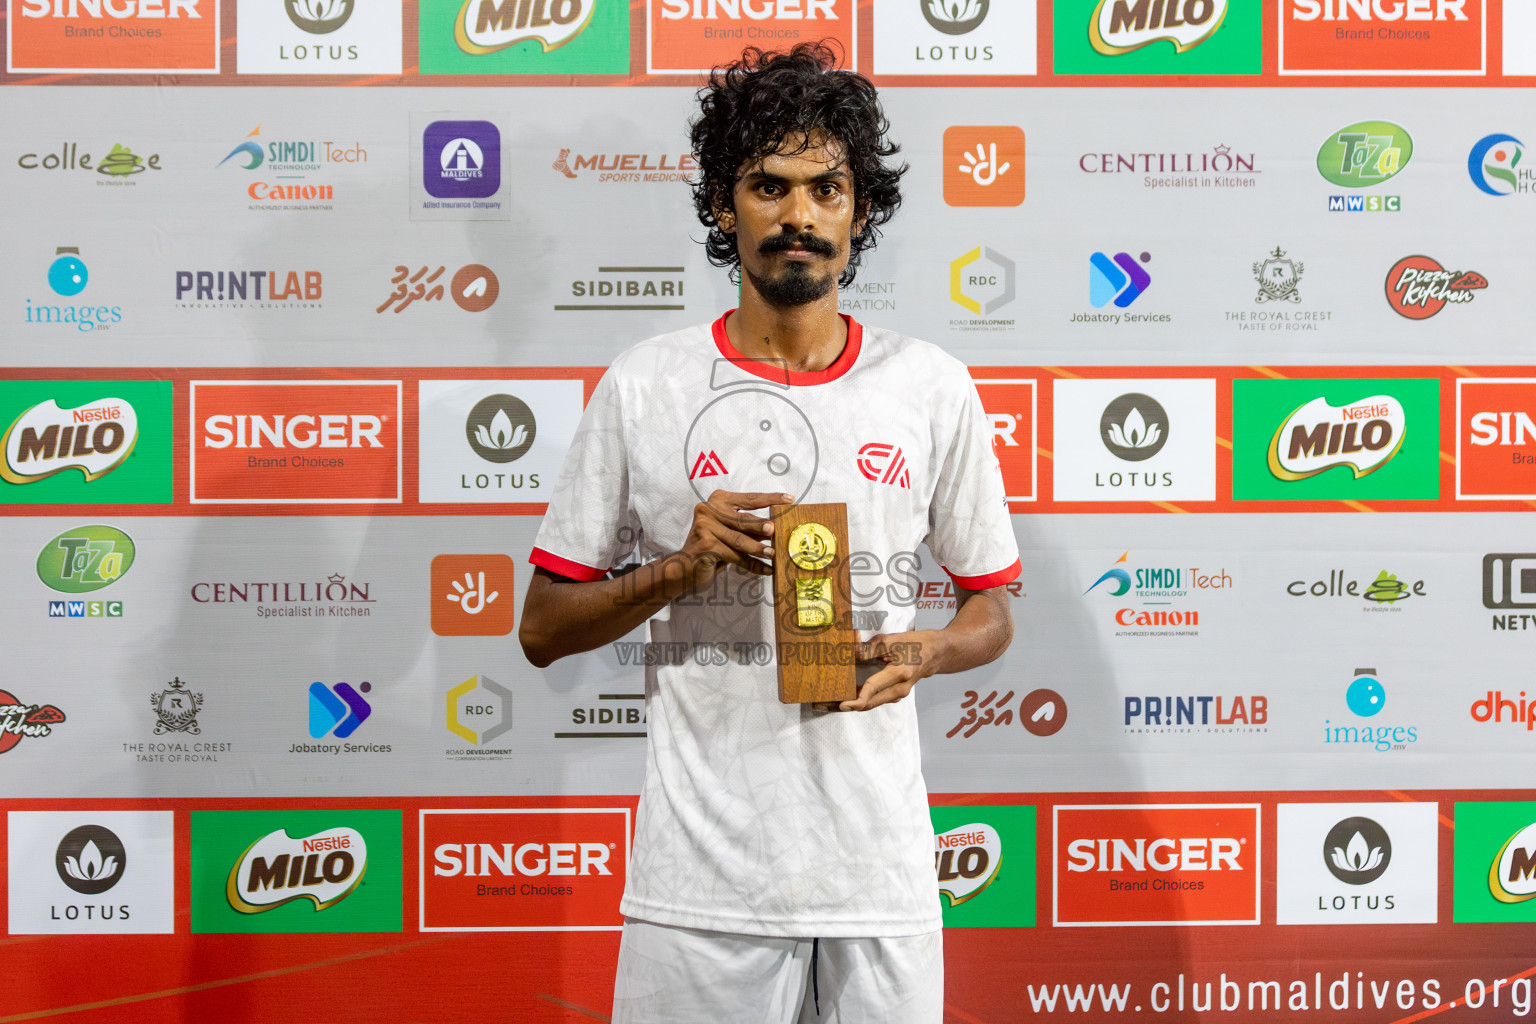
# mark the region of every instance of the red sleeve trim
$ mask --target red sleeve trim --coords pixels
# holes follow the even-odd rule
[[[753,360],[739,352],[730,341],[725,328],[725,320],[737,310],[731,309],[712,324],[712,336],[721,355],[745,371],[772,382],[794,386],[811,386],[831,382],[845,374],[856,362],[862,346],[862,326],[848,315],[839,314],[847,325],[847,341],[838,358],[824,370],[809,372],[798,372]]]
[[[563,558],[538,547],[534,547],[531,552],[529,561],[536,566],[565,577],[581,582],[593,582],[607,577],[607,570],[595,568]]]
[[[996,572],[978,576],[961,576],[945,568],[944,571],[949,575],[956,585],[964,589],[975,591],[1000,586],[1011,582],[1021,574],[1021,562],[1016,559],[1012,565]]]

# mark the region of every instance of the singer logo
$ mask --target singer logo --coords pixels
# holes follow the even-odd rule
[[[846,67],[857,66],[855,0],[648,0],[648,72],[657,73],[707,74],[710,68],[738,59],[744,45],[756,45],[786,50],[799,42],[829,41],[834,51],[846,55]]]
[[[1166,805],[1056,806],[1054,851],[1055,924],[1061,926],[1219,924],[1259,924],[1260,826],[1258,805]]]
[[[629,856],[630,812],[628,808],[513,808],[492,810],[421,810],[421,931],[522,931],[619,930],[623,920],[619,910]]]
[[[191,503],[388,503],[401,501],[400,381],[195,381],[191,383]]]
[[[9,4],[8,72],[165,73],[217,73],[219,69],[219,1],[215,0],[24,0],[19,4]]]
[[[1506,378],[1458,379],[1457,384],[1457,498],[1536,499],[1536,379]]]
[[[1282,0],[1279,20],[1280,38],[1280,75],[1482,75],[1485,71],[1484,0]]]
[[[502,554],[476,555],[445,554],[434,557],[431,563],[431,630],[438,636],[506,636],[514,626],[514,562],[509,556]]]
[[[975,382],[990,432],[993,449],[1003,477],[1008,502],[1031,502],[1037,499],[1035,381],[1031,379],[977,379]]]

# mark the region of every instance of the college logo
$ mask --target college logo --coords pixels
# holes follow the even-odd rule
[[[1279,13],[1279,73],[1283,75],[1481,75],[1486,71],[1483,0],[1372,0],[1282,0]]]
[[[174,870],[173,812],[169,811],[87,811],[9,812],[8,819],[9,931],[13,934],[165,934],[173,932]]]
[[[1413,140],[1406,130],[1391,122],[1365,121],[1349,125],[1331,134],[1318,150],[1316,164],[1321,177],[1334,184],[1348,188],[1366,188],[1381,184],[1405,169],[1413,153]]]
[[[852,0],[648,0],[648,73],[707,74],[710,69],[739,58],[744,41],[772,40],[774,46],[787,50],[798,42],[828,41],[850,68],[857,66],[856,3]]]
[[[571,148],[561,148],[551,168],[569,179],[578,179],[582,173],[596,173],[600,183],[658,182],[687,182],[699,167],[692,154],[613,153],[571,156]],[[653,164],[650,158],[653,154],[658,158]]]
[[[419,492],[421,502],[536,502],[546,500],[546,493],[557,477],[583,411],[583,383],[579,380],[522,380],[420,381],[419,449],[420,453]]]
[[[510,634],[514,624],[514,564],[510,556],[502,554],[468,555],[443,555],[433,557],[431,564],[431,630],[438,636],[504,636]]]
[[[142,3],[57,2],[53,0],[21,0],[19,5],[9,3],[7,71],[15,72],[126,74],[149,73],[183,74],[218,73],[220,4],[215,0],[146,0]]]
[[[1488,287],[1488,280],[1476,271],[1448,271],[1432,258],[1420,254],[1401,258],[1388,272],[1385,283],[1386,299],[1396,313],[1408,319],[1423,320],[1436,315],[1448,304],[1463,304],[1472,302],[1477,291]]]
[[[1233,382],[1233,497],[1239,500],[1404,499],[1438,497],[1438,447],[1439,381],[1432,379],[1340,379],[1308,380],[1238,380]]]
[[[69,469],[78,469],[86,481],[94,480],[116,469],[131,455],[138,438],[138,418],[133,406],[124,399],[108,397],[76,408],[61,408],[53,398],[32,407],[17,417],[0,437],[0,444],[4,449],[4,463],[0,465],[0,478],[14,484],[29,484]]]
[[[1363,611],[1397,611],[1398,604],[1415,596],[1426,596],[1424,579],[1417,580],[1410,583],[1385,570],[1381,570],[1374,578],[1348,579],[1343,571],[1329,570],[1327,580],[1318,579],[1309,583],[1304,580],[1294,580],[1287,585],[1286,593],[1294,597],[1346,597],[1366,601]]]
[[[138,182],[133,177],[147,171],[162,171],[159,154],[151,154],[146,158],[134,154],[129,145],[114,143],[106,156],[93,166],[91,152],[80,153],[78,142],[61,143],[59,153],[38,154],[34,152],[24,153],[17,159],[17,166],[24,170],[53,170],[94,172],[111,180],[97,183],[118,186],[135,186]],[[63,248],[64,252],[77,251]]]
[[[1025,199],[1025,134],[1017,126],[973,127],[953,126],[945,130],[943,138],[943,189],[946,203],[951,206],[1018,206]]]
[[[1103,252],[1094,252],[1089,259],[1089,296],[1091,305],[1097,310],[1113,302],[1117,308],[1124,309],[1136,301],[1150,285],[1152,277],[1139,265],[1150,262],[1151,254],[1142,252],[1138,259],[1125,252],[1117,253],[1112,259]]]
[[[621,74],[629,71],[629,6],[621,0],[425,0],[420,6],[418,31],[422,74]]]
[[[128,572],[135,560],[136,546],[127,534],[113,527],[101,525],[74,528],[58,535],[44,545],[37,558],[36,568],[39,579],[51,589],[62,593],[77,594],[89,593],[111,585]]]
[[[629,860],[630,816],[629,808],[519,809],[485,810],[421,810],[420,931],[527,931],[620,930],[623,919],[619,909]]]
[[[1468,160],[1468,171],[1472,181],[1480,190],[1490,195],[1503,196],[1532,190],[1532,170],[1518,167],[1524,157],[1523,144],[1513,136],[1505,134],[1493,134],[1484,137],[1472,148]]]
[[[476,746],[483,746],[510,731],[512,724],[512,693],[505,687],[480,674],[471,678],[448,690],[446,698],[446,727],[449,732]]]
[[[202,709],[204,699],[202,694],[188,690],[187,685],[176,676],[163,690],[150,694],[150,702],[157,719],[154,731],[155,736],[174,732],[194,734],[202,733],[197,721],[197,716]]]
[[[950,298],[975,316],[988,316],[1014,301],[1016,294],[1016,269],[1014,260],[984,245],[970,251],[952,261],[950,265]],[[1013,320],[987,322],[1002,327],[1012,326]]]
[[[1457,379],[1457,497],[1480,499],[1536,499],[1536,379],[1516,378]]]
[[[9,752],[25,738],[42,738],[51,735],[53,727],[66,721],[66,716],[60,709],[52,705],[23,704],[10,692],[0,689],[0,755]]]
[[[1034,75],[1037,70],[1037,5],[1035,0],[875,0],[872,13],[878,28],[874,38],[874,70],[881,75]]]
[[[987,420],[990,426],[993,452],[997,459],[1003,478],[1005,493],[1009,502],[1026,502],[1036,500],[1036,415],[1035,394],[1036,382],[1032,379],[1010,379],[976,378],[974,382]]]
[[[1053,381],[1055,471],[1054,498],[1065,501],[1214,500],[1216,491],[1215,380],[1181,379],[1088,380]]]
[[[1278,924],[1434,923],[1438,918],[1438,851],[1439,807],[1434,803],[1401,802],[1360,804],[1278,804],[1276,911]]]
[[[1054,925],[1063,926],[1258,924],[1260,913],[1260,807],[1252,804],[1182,805],[1056,806],[1053,875],[1055,896]]]
[[[1218,0],[1059,0],[1054,6],[1055,72],[1061,74],[1259,74],[1261,62],[1259,11],[1254,6]]]
[[[495,124],[488,121],[433,121],[423,133],[423,183],[427,193],[435,197],[451,199],[482,198],[493,196],[500,190],[502,167],[500,132]]]
[[[401,501],[400,419],[402,390],[400,381],[192,381],[190,387],[191,446],[190,499],[193,503],[283,504],[288,503],[389,503]]]
[[[1253,263],[1252,268],[1259,290],[1255,298],[1256,303],[1277,302],[1299,303],[1301,298],[1298,287],[1305,265],[1287,257],[1285,251],[1278,247],[1264,261]]]
[[[1112,56],[1131,52],[1159,41],[1169,41],[1177,53],[1182,53],[1209,39],[1220,27],[1227,13],[1228,0],[1169,0],[1164,4],[1150,4],[1144,0],[1101,0],[1089,25],[1089,38],[1094,49],[1101,54]]]

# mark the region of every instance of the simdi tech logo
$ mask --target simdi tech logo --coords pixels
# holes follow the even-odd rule
[[[7,70],[13,72],[130,74],[147,73],[192,74],[219,72],[220,3],[213,0],[7,0]]]
[[[1059,74],[1124,75],[1192,74],[1251,75],[1261,72],[1260,15],[1258,5],[1230,0],[1057,0],[1054,6],[1054,71]]]
[[[874,0],[873,17],[877,27],[874,38],[874,69],[877,74],[927,76],[949,75],[982,76],[1036,74],[1038,5],[1036,0]]]
[[[1339,379],[1240,379],[1233,382],[1233,497],[1238,500],[1308,500],[1433,499],[1439,497],[1439,380],[1413,378]]]
[[[1279,7],[1279,74],[1286,75],[1479,75],[1486,73],[1486,17],[1484,0],[1281,0]]]
[[[1536,499],[1536,378],[1457,378],[1457,449],[1456,470],[1458,499],[1527,500]]]
[[[1025,133],[1016,126],[951,126],[944,132],[942,149],[944,198],[947,205],[961,207],[1001,207],[1021,205],[1025,198]]]
[[[848,67],[857,67],[857,35],[855,0],[647,0],[647,72],[654,74],[707,74],[709,69],[738,59],[745,46],[786,50],[801,42],[829,41]]]
[[[197,503],[279,504],[294,503],[399,503],[402,499],[401,418],[402,384],[398,381],[275,381],[209,380],[190,382],[190,502]]]
[[[8,931],[12,934],[171,934],[174,930],[174,832],[172,811],[11,811],[7,817],[8,845]]]
[[[1053,854],[1054,926],[1244,925],[1260,923],[1260,806],[1255,804],[1191,805],[1147,805],[1055,806]]]
[[[423,0],[419,5],[418,34],[422,74],[624,74],[629,72],[629,4],[624,0]]]
[[[399,810],[191,811],[191,931],[195,934],[242,933],[353,933],[402,931],[402,816]]]
[[[237,67],[241,74],[401,74],[403,21],[395,5],[341,0],[238,0]]]
[[[334,175],[338,166],[368,163],[369,154],[361,144],[299,138],[274,138],[272,132],[263,137],[264,121],[242,138],[217,164],[218,168],[251,172],[235,177],[246,197],[255,202],[247,209],[332,210],[336,184]]]
[[[1004,927],[1034,927],[1036,923],[1036,808],[1032,806],[981,805],[958,807],[936,806],[929,808],[935,833],[935,866],[945,928]]]
[[[476,810],[421,810],[420,815],[420,931],[620,931],[623,921],[619,909],[629,862],[631,811],[627,808],[507,808]]]
[[[6,424],[0,442],[0,504],[160,504],[172,501],[171,430],[172,383],[168,381],[11,381],[0,382],[0,423]]]

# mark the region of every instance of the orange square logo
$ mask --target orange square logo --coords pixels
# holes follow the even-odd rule
[[[1504,378],[1458,379],[1457,384],[1457,498],[1536,500],[1536,379]]]
[[[532,931],[619,930],[624,922],[619,909],[629,860],[630,810],[626,808],[517,809],[420,811],[420,931]]]
[[[8,0],[8,72],[119,73],[218,73],[220,0]]]
[[[430,616],[432,633],[441,636],[505,636],[511,632],[514,624],[514,562],[509,556],[501,554],[463,555],[445,554],[432,558],[430,578]]]
[[[1440,75],[1481,75],[1486,73],[1486,0],[1280,0],[1280,74],[1285,75]]]
[[[1260,822],[1257,804],[1225,805],[1162,805],[1056,806],[1054,852],[1055,926],[1229,924],[1259,924]]]
[[[191,461],[190,502],[195,503],[294,504],[323,503],[395,503],[401,501],[401,458],[400,425],[402,383],[397,381],[195,381],[191,382]]]
[[[857,67],[855,0],[648,0],[648,72],[655,73],[699,74],[739,59],[745,46],[752,45],[785,52],[798,43],[827,40],[842,57],[844,67]]]
[[[999,207],[1020,205],[1025,200],[1025,135],[1021,128],[1014,126],[952,126],[945,131],[943,138],[943,187],[946,204],[959,207]]]
[[[1036,422],[1035,381],[1031,379],[1006,380],[979,379],[975,382],[991,431],[993,448],[1003,475],[1006,496],[1010,502],[1027,502],[1036,500]]]

